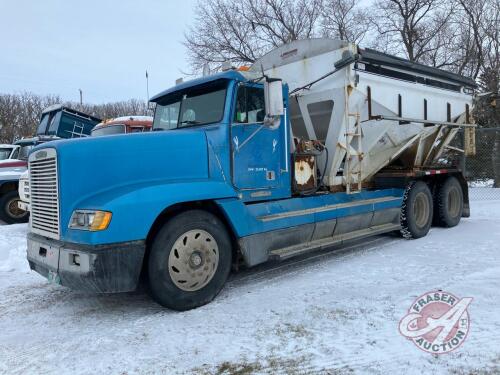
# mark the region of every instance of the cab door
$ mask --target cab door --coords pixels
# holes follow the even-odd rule
[[[232,176],[234,186],[243,193],[243,197],[247,200],[268,199],[277,199],[283,182],[283,174],[288,172],[285,168],[284,136],[286,129],[283,123],[274,128],[264,125],[265,109],[264,89],[262,85],[240,83],[237,89],[231,132],[232,154]]]

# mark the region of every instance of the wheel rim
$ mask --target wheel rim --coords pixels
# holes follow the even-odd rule
[[[21,199],[14,198],[10,200],[6,203],[7,212],[11,218],[16,219],[20,219],[24,217],[27,213],[26,211],[22,210],[18,207],[18,203]]]
[[[421,192],[415,196],[414,206],[415,222],[418,227],[421,228],[425,227],[428,221],[430,210],[429,202],[426,195]]]
[[[208,284],[215,274],[218,266],[219,258],[219,251],[217,243],[213,236],[209,233],[203,230],[191,230],[178,237],[173,246],[169,254],[168,265],[169,274],[172,280],[177,287],[185,291],[196,291]]]
[[[461,200],[460,193],[457,188],[453,188],[449,190],[448,199],[448,209],[449,215],[453,218],[459,216],[460,208],[460,204]]]

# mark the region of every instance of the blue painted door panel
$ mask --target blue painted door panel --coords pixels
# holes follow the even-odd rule
[[[265,110],[264,105],[263,84],[240,84],[234,89],[234,96],[231,131],[232,179],[234,187],[240,192],[241,198],[244,202],[281,199],[291,197],[291,186],[289,164],[290,151],[288,146],[289,132],[289,127],[287,123],[287,114],[281,117],[279,126],[270,127],[263,124]],[[285,107],[287,107],[288,87],[284,86]],[[242,90],[247,90],[244,96],[245,100],[242,105]],[[258,98],[252,102],[249,97]]]
[[[234,124],[232,128],[233,154],[233,182],[236,188],[241,190],[246,189],[256,190],[261,189],[278,187],[280,185],[281,155],[281,148],[278,148],[280,136],[280,129],[271,129],[259,123],[253,124]]]

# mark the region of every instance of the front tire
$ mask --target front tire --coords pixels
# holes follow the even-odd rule
[[[168,221],[159,232],[153,242],[148,263],[148,272],[150,288],[154,299],[161,305],[174,310],[183,311],[195,308],[206,304],[215,298],[222,289],[226,281],[230,271],[232,259],[232,248],[230,239],[224,224],[215,216],[205,211],[199,210],[191,210],[179,214]]]
[[[28,222],[29,218],[29,212],[23,211],[18,207],[18,203],[20,199],[17,191],[13,190],[0,196],[0,220],[1,220],[8,224],[23,223]]]
[[[404,194],[400,218],[401,228],[400,232],[403,237],[409,239],[416,239],[426,236],[430,229],[433,218],[433,201],[431,192],[427,184],[422,181],[412,181],[407,187]]]

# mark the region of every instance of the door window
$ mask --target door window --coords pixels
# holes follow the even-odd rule
[[[37,135],[45,135],[49,122],[49,118],[50,114],[48,113],[42,115],[42,118],[38,126],[37,131]]]
[[[0,149],[0,160],[4,160],[9,158],[11,154],[12,150],[11,148],[4,148]]]
[[[259,123],[264,121],[265,113],[265,107],[264,92],[263,88],[244,86],[239,86],[237,94],[235,115],[234,120],[235,123]]]

